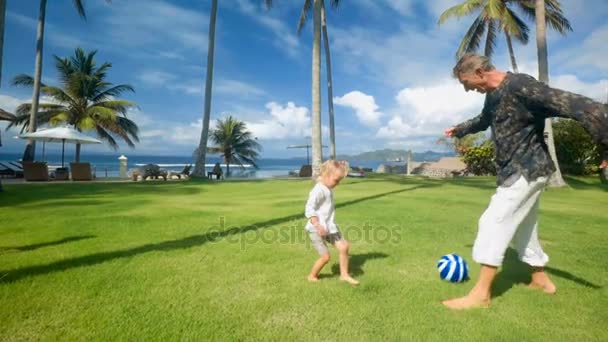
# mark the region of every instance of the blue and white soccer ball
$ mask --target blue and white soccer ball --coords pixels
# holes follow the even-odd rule
[[[463,258],[456,254],[447,254],[442,257],[439,261],[437,267],[440,274],[441,279],[454,283],[463,282],[468,279],[468,266],[466,262]]]

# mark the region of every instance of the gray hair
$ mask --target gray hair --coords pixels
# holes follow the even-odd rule
[[[473,72],[478,69],[482,69],[483,71],[487,71],[494,70],[495,68],[488,57],[480,55],[473,53],[467,53],[461,57],[453,69],[453,77],[458,78],[461,73],[469,73]]]

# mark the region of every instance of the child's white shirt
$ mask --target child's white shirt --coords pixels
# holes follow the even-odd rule
[[[333,196],[333,191],[326,186],[322,182],[318,182],[310,192],[305,208],[305,216],[309,219],[305,227],[308,232],[318,232],[311,222],[310,218],[315,216],[319,219],[319,223],[327,229],[329,234],[338,233],[338,227],[335,222],[335,210]]]

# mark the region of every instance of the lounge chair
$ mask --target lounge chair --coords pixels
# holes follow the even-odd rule
[[[23,168],[21,163],[20,162],[8,161],[1,161],[0,164],[0,176],[11,176],[16,178],[20,178],[23,177]]]
[[[312,177],[312,166],[310,165],[303,165],[300,169],[299,173],[299,177]]]
[[[48,167],[46,162],[22,162],[23,167],[23,171],[24,177],[26,181],[49,181]]]
[[[93,176],[91,166],[91,164],[87,162],[70,162],[71,177],[73,181],[89,181],[93,180]]]
[[[192,166],[193,165],[189,164],[184,167],[184,168],[180,173],[170,172],[169,173],[168,178],[171,179],[175,176],[176,177],[179,179],[185,178],[183,179],[185,179],[189,178]]]

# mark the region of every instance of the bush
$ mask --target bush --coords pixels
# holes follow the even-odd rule
[[[467,166],[466,171],[475,175],[496,175],[496,168],[494,160],[494,144],[488,141],[481,145],[482,146],[471,147],[466,150],[463,155],[463,160]]]
[[[577,121],[565,119],[561,119],[553,123],[555,146],[557,156],[561,171],[566,174],[581,175],[597,174],[599,170],[598,166],[601,161],[600,151],[600,147],[591,137]]]

